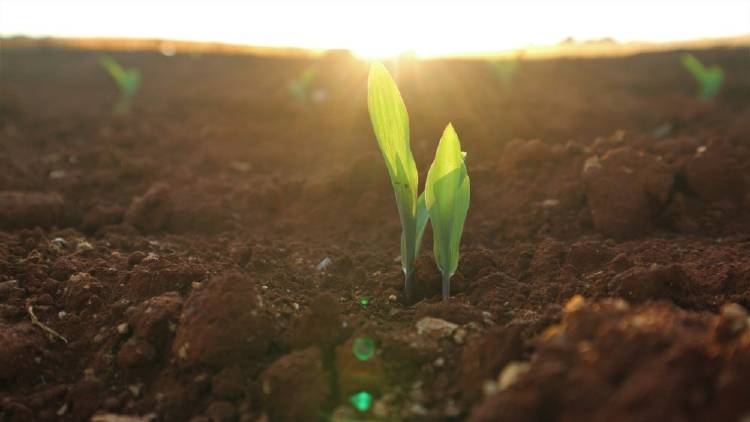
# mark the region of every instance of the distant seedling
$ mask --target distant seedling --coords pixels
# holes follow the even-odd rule
[[[135,68],[127,69],[123,68],[119,63],[109,56],[105,56],[100,59],[100,63],[115,81],[118,87],[120,93],[120,97],[113,110],[117,114],[124,114],[129,112],[132,101],[140,86],[141,80],[141,75],[139,70]]]
[[[707,100],[713,99],[718,93],[723,83],[724,77],[723,69],[716,65],[709,67],[704,66],[696,57],[691,54],[684,54],[681,59],[683,65],[693,76],[698,82],[700,86],[700,98]]]
[[[397,86],[385,67],[379,63],[374,63],[371,67],[368,80],[368,107],[372,124],[394,191],[402,228],[401,243],[401,264],[405,279],[405,294],[410,302],[413,297],[414,262],[419,255],[422,239],[427,222],[433,213],[439,220],[437,227],[433,225],[436,233],[435,250],[440,250],[440,255],[435,254],[440,267],[444,272],[443,298],[447,299],[449,291],[445,275],[449,281],[458,264],[458,248],[468,205],[468,179],[465,166],[456,166],[452,154],[457,147],[460,159],[463,163],[457,135],[450,124],[443,135],[431,170],[432,178],[428,174],[427,195],[432,195],[431,204],[433,210],[429,211],[425,193],[417,195],[419,181],[417,169],[410,146],[409,116]],[[455,168],[462,169],[466,184],[466,195],[455,191],[455,180],[458,176],[449,170]],[[465,197],[465,203],[458,207],[454,202]],[[446,245],[450,245],[448,255],[443,252]],[[444,230],[450,231],[450,235],[445,235]],[[449,259],[444,266],[442,259]]]
[[[312,84],[316,76],[316,72],[315,68],[311,67],[306,69],[300,75],[289,82],[288,89],[290,94],[298,103],[303,104],[308,102],[310,95]]]
[[[500,60],[490,61],[489,64],[498,80],[506,87],[510,86],[516,73],[517,72],[521,61],[519,56],[511,60]]]

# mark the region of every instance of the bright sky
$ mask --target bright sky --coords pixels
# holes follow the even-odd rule
[[[314,48],[348,48],[361,55],[373,57],[413,51],[422,56],[445,54],[498,51],[532,45],[551,45],[569,36],[580,40],[608,37],[621,41],[673,41],[750,34],[750,0],[576,0],[572,1],[534,0],[431,0],[307,0],[0,0],[0,35],[157,38],[198,41],[213,41],[268,46],[284,46]]]

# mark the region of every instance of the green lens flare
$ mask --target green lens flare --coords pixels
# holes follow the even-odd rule
[[[355,394],[349,397],[350,402],[358,411],[363,412],[367,411],[371,407],[373,400],[373,396],[369,393],[365,391],[360,392]]]
[[[376,349],[375,341],[368,337],[359,337],[354,340],[353,347],[353,352],[356,358],[362,361],[367,361],[373,357]]]
[[[359,303],[363,308],[366,308],[368,306],[370,302],[369,298],[365,297],[361,297],[363,298],[360,298]]]

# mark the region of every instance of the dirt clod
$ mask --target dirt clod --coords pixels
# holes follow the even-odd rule
[[[174,205],[170,196],[171,187],[167,184],[162,182],[153,184],[142,196],[135,197],[131,203],[125,214],[125,222],[135,227],[145,233],[152,233],[163,229],[166,225],[173,212]]]
[[[5,191],[0,191],[0,226],[4,229],[31,228],[38,226],[41,227],[50,227],[62,222],[65,204],[62,196],[57,193],[35,192]]]
[[[230,273],[214,277],[206,287],[194,291],[184,305],[172,351],[181,366],[204,365],[215,367],[223,367],[264,353],[269,346],[270,324],[266,307],[260,297],[254,280],[250,277],[237,273]]]
[[[269,412],[272,419],[280,421],[298,421],[315,419],[319,410],[329,398],[330,390],[330,376],[324,368],[320,351],[316,348],[309,348],[302,351],[294,352],[279,359],[266,369],[261,377],[261,386],[265,405]]]

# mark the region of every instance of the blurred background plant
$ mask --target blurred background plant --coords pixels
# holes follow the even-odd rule
[[[718,93],[724,81],[724,72],[719,66],[715,65],[707,67],[701,63],[693,54],[684,54],[681,59],[682,65],[689,71],[699,84],[700,91],[699,94],[700,98],[706,100],[712,100]]]
[[[129,112],[133,98],[139,90],[141,82],[141,74],[139,70],[135,68],[125,69],[115,60],[111,57],[105,56],[100,59],[100,63],[107,71],[114,80],[119,90],[120,96],[118,101],[112,110],[116,114],[125,114]]]

